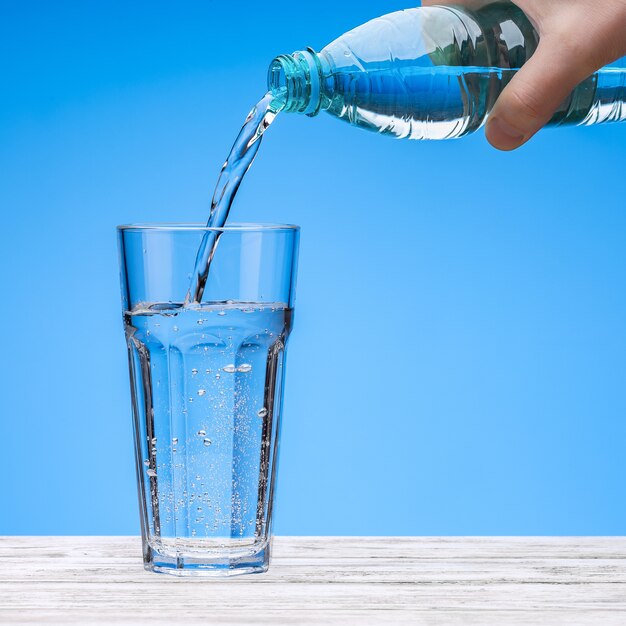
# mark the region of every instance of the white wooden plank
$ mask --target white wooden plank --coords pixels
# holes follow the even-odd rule
[[[0,624],[249,624],[489,624],[609,624],[626,624],[626,538],[276,538],[274,546],[274,557],[269,574],[229,579],[180,579],[148,573],[142,569],[139,538],[97,537],[0,537]]]

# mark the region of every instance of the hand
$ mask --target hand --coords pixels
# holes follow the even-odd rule
[[[540,43],[534,55],[518,72],[500,96],[491,113],[486,126],[487,140],[499,150],[513,150],[525,143],[550,120],[560,105],[579,84],[600,68],[626,55],[626,0],[515,0],[515,4],[528,16],[540,35]],[[445,4],[462,5],[474,10],[494,0],[423,0],[423,7]]]

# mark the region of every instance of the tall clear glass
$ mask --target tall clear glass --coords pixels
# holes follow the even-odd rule
[[[217,230],[195,225],[135,225],[118,227],[124,322],[129,356],[137,474],[145,569],[178,575],[229,575],[267,571],[270,556],[272,518],[281,416],[286,344],[292,327],[299,234],[296,226],[236,224]],[[190,287],[197,252],[209,230],[217,234],[217,244],[201,303],[183,305]]]

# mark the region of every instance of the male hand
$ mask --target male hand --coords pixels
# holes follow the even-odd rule
[[[515,4],[528,16],[540,35],[540,43],[534,55],[518,72],[500,96],[491,113],[486,126],[487,140],[499,150],[513,150],[524,144],[550,120],[560,105],[579,84],[600,68],[626,55],[626,0],[515,0]],[[459,5],[472,9],[488,4],[494,0],[423,0],[423,6],[432,6],[444,4]]]

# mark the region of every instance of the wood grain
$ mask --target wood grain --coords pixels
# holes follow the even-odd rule
[[[0,624],[117,624],[218,624],[238,625],[247,624],[338,624],[489,625],[626,625],[626,538],[275,538],[272,565],[268,574],[228,579],[179,579],[143,571],[139,538],[103,537],[0,537]]]

